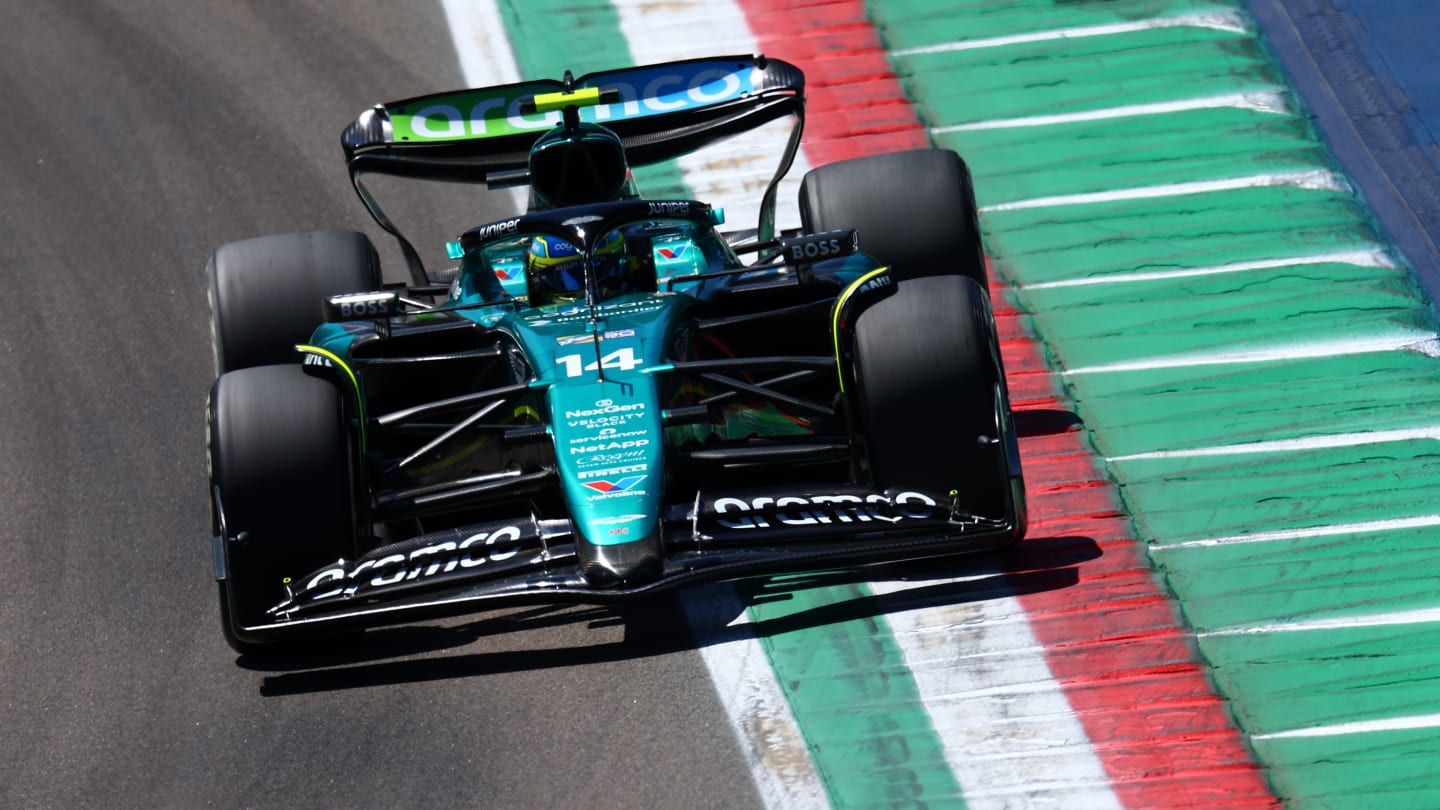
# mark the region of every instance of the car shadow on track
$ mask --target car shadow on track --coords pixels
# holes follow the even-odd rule
[[[1021,439],[1063,433],[1077,429],[1083,424],[1077,413],[1069,410],[1049,408],[1038,408],[1026,410],[1017,410],[1012,413],[1017,434]]]
[[[483,617],[473,621],[450,625],[417,625],[378,629],[323,643],[302,654],[257,659],[246,655],[237,659],[238,666],[270,674],[261,682],[261,695],[274,696],[480,676],[494,673],[542,670],[650,657],[694,648],[689,632],[674,596],[662,596],[624,606],[544,606]],[[491,650],[436,656],[504,636],[520,636],[568,626],[583,626],[579,633],[622,627],[623,637],[616,641],[580,645]]]
[[[766,637],[920,608],[961,604],[1062,589],[1079,581],[1078,565],[1101,556],[1099,545],[1085,536],[1030,538],[1001,554],[935,559],[838,570],[753,578],[730,585],[708,585],[627,605],[597,607],[547,606],[522,610],[452,626],[414,626],[374,630],[282,658],[238,658],[239,666],[268,674],[261,682],[260,695],[269,697],[481,676],[501,672],[534,671],[668,655],[747,637]],[[589,629],[623,628],[621,640],[593,644],[433,655],[466,647],[490,638],[583,624]],[[749,605],[782,603],[814,589],[826,589],[818,603],[775,618],[739,622]],[[909,583],[904,589],[882,594],[860,586],[868,582]]]
[[[767,610],[775,617],[739,624],[731,616],[710,614],[708,628],[699,630],[703,643],[714,644],[745,636],[770,637],[842,622],[871,619],[884,615],[925,608],[951,606],[1063,589],[1079,583],[1079,565],[1099,557],[1102,553],[1097,543],[1089,537],[1066,536],[1028,539],[1001,554],[982,557],[960,557],[924,560],[854,569],[745,580],[734,585],[739,598],[735,603],[742,607],[798,601],[802,591],[828,589],[817,599],[803,600],[810,605],[790,612]],[[862,583],[904,584],[899,590],[888,586],[883,593],[860,587]]]

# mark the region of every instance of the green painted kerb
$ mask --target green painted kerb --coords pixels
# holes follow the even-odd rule
[[[1431,573],[1439,544],[1440,374],[1434,315],[1313,132],[1309,118],[1237,0],[1002,0],[955,2],[872,0],[867,4],[936,142],[962,153],[974,174],[988,249],[1068,376],[1064,377],[1162,571],[1200,637],[1201,648],[1281,797],[1299,807],[1437,807],[1440,800],[1440,603]]]

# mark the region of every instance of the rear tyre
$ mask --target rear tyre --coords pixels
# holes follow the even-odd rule
[[[802,224],[808,233],[856,227],[862,250],[889,266],[892,277],[899,280],[936,275],[957,274],[971,278],[984,290],[989,290],[972,183],[966,164],[951,150],[923,149],[869,156],[837,162],[811,170],[802,181],[799,201]]]
[[[349,443],[341,397],[330,382],[306,374],[301,365],[279,365],[243,369],[223,374],[212,387],[208,411],[211,484],[219,533],[227,547],[227,581],[220,582],[220,601],[226,639],[238,653],[255,653],[271,649],[265,640],[240,628],[269,622],[264,612],[284,599],[286,578],[303,576],[341,557],[354,557],[354,516]]]
[[[263,236],[224,245],[214,251],[207,266],[213,345],[217,376],[231,370],[291,361],[295,358],[294,345],[307,341],[322,320],[321,301],[328,296],[379,289],[382,283],[378,255],[366,235],[350,231],[322,231]]]
[[[1006,450],[1013,444],[1003,390],[1003,377],[994,340],[987,297],[971,279],[952,275],[911,279],[898,285],[895,293],[859,312],[854,328],[855,409],[871,484],[879,488],[915,487],[943,495],[954,490],[960,510],[997,520],[1007,517],[1013,471]]]

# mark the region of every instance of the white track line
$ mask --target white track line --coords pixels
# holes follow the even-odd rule
[[[991,48],[1091,37],[1133,33],[1176,27],[1193,27],[1244,33],[1249,30],[1242,15],[1232,11],[1215,12],[1158,18],[1122,23],[1088,26],[980,39],[962,40],[939,44],[901,49],[890,52],[895,56],[909,56]]]
[[[1348,191],[1349,187],[1343,179],[1326,169],[1309,171],[1260,175],[1106,191],[1054,196],[981,206],[980,212],[997,212],[1027,209],[1173,197],[1232,190],[1280,186],[1291,186],[1309,190]]]
[[[1149,552],[1156,553],[1185,548],[1198,548],[1299,539],[1304,539],[1374,533],[1440,526],[1440,515],[1427,515],[1417,517],[1386,520],[1368,521],[1243,534],[1193,540],[1150,546]]]
[[[471,87],[517,82],[521,80],[514,53],[506,36],[504,24],[495,0],[441,0],[465,81]]]
[[[1013,597],[992,598],[890,613],[886,618],[944,748],[946,759],[963,787],[965,805],[973,810],[1000,810],[1011,807],[1056,807],[1117,808],[1121,806],[1085,731],[1045,661],[1045,648],[1033,635],[1023,606]],[[870,582],[871,592],[881,596],[973,577],[950,580]]]
[[[1422,440],[1440,440],[1440,427],[1422,427],[1313,436],[1229,445],[1158,451],[1109,457],[1110,462],[1122,462],[1145,460],[1287,453]]]
[[[1322,264],[1344,264],[1362,267],[1395,268],[1394,260],[1381,248],[1343,251],[1306,256],[1241,262],[1217,266],[1144,272],[1122,273],[1020,285],[1024,290],[1045,290],[1088,286],[1158,281],[1256,271],[1261,270]]]
[[[440,0],[467,88],[518,82],[522,80],[513,50],[505,33],[505,27],[496,0]],[[523,189],[513,188],[504,191],[511,199],[516,213],[523,212],[527,203],[527,194]]]
[[[1271,733],[1252,735],[1252,740],[1270,740],[1335,736],[1364,733],[1440,728],[1440,714],[1427,714],[1347,723],[1290,730]]]
[[[1198,632],[1199,637],[1216,637],[1325,630],[1333,630],[1435,623],[1440,622],[1440,607],[1352,617],[1329,618],[1292,622],[1245,626]]]
[[[1093,366],[1084,366],[1063,371],[1064,375],[1069,376],[1258,363],[1281,362],[1305,359],[1315,359],[1404,350],[1435,356],[1440,352],[1440,344],[1435,333],[1406,333],[1406,334],[1304,343],[1261,349],[1140,359]]]
[[[1048,126],[1173,113],[1204,109],[1230,108],[1247,109],[1259,112],[1281,114],[1289,112],[1284,93],[1280,91],[1249,92],[1177,101],[1122,106],[1071,113],[1002,119],[932,127],[930,131],[935,134],[1013,128]]]
[[[801,729],[776,679],[767,656],[748,625],[748,614],[731,584],[699,586],[684,593],[681,602],[689,624],[701,644],[700,653],[708,669],[718,697],[753,774],[764,807],[803,810],[824,810],[831,805]]]

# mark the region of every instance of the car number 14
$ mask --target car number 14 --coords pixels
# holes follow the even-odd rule
[[[635,348],[631,346],[625,346],[606,353],[596,362],[593,352],[575,353],[556,356],[557,365],[563,369],[565,377],[578,377],[588,372],[594,372],[603,368],[624,371],[629,371],[643,365],[643,360],[638,357]],[[586,358],[593,358],[587,363]]]

